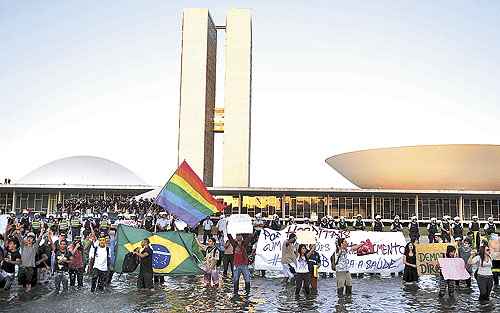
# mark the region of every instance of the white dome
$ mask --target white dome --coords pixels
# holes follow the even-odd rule
[[[73,156],[56,160],[40,167],[31,172],[16,182],[18,184],[50,184],[83,185],[134,185],[132,186],[146,185],[146,183],[134,173],[125,167],[119,164],[103,158],[88,156]]]

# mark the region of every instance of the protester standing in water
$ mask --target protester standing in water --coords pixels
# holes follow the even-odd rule
[[[309,270],[311,274],[311,289],[313,293],[317,293],[318,289],[318,284],[319,268],[321,264],[321,257],[319,253],[318,253],[316,249],[316,245],[314,244],[315,245],[310,245],[310,253],[308,257]]]
[[[487,242],[482,244],[479,250],[479,255],[476,250],[473,250],[468,262],[471,265],[477,265],[477,274],[476,278],[480,293],[479,300],[482,301],[488,301],[494,284],[493,280],[492,265],[492,255],[488,246]]]
[[[300,244],[297,251],[295,251],[296,258],[295,275],[296,288],[295,289],[295,295],[298,296],[303,286],[306,295],[310,295],[311,274],[309,269],[308,258],[311,257],[313,250],[308,251],[305,244]]]
[[[448,293],[449,297],[454,297],[454,287],[455,285],[454,281],[445,279],[443,275],[441,270],[440,269],[439,282],[439,297],[443,297],[445,294],[446,289],[448,289]],[[445,257],[448,258],[455,258],[456,256],[456,250],[455,246],[449,245],[448,244]]]
[[[469,238],[467,237],[463,240],[462,241],[460,237],[455,239],[457,243],[458,247],[458,253],[459,257],[463,259],[465,263],[465,267],[468,273],[472,276],[472,267],[468,262],[469,259],[472,253],[471,243]],[[466,285],[469,289],[471,286],[471,277],[465,281]],[[460,285],[460,281],[456,280],[456,286],[459,287]]]
[[[229,240],[233,248],[234,266],[233,281],[233,285],[234,293],[237,294],[239,290],[239,281],[240,275],[243,275],[245,283],[245,290],[247,294],[250,292],[250,272],[248,267],[249,261],[247,252],[248,246],[251,241],[253,236],[249,235],[245,240],[242,234],[238,234],[235,240],[230,233],[228,235]]]
[[[339,238],[337,242],[337,253],[332,255],[331,261],[332,265],[332,269],[336,272],[337,288],[337,293],[339,298],[344,296],[344,288],[345,290],[345,296],[352,296],[352,280],[350,271],[350,265],[349,261],[348,256],[349,251],[355,251],[362,245],[354,245],[349,248],[346,238]]]
[[[418,280],[418,276],[416,262],[416,250],[415,246],[413,242],[409,242],[406,246],[403,258],[403,262],[405,265],[403,277],[403,280],[408,283],[413,282],[417,282]]]
[[[217,264],[220,259],[220,252],[216,245],[215,240],[212,236],[208,240],[208,245],[204,245],[198,241],[199,240],[195,237],[201,249],[205,251],[205,258],[201,266],[204,273],[204,281],[205,287],[211,287],[218,286],[219,282],[219,277]]]
[[[147,289],[154,290],[153,285],[153,269],[152,265],[153,257],[153,252],[151,248],[150,249],[150,244],[149,239],[145,238],[141,243],[142,249],[141,253],[137,251],[133,252],[140,258],[140,266],[138,279],[137,284],[138,289]]]

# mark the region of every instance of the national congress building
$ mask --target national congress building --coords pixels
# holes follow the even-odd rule
[[[178,144],[178,161],[187,160],[215,196],[226,203],[225,213],[247,213],[252,216],[260,212],[264,217],[276,214],[285,219],[291,216],[298,218],[320,218],[326,215],[352,218],[358,214],[369,220],[379,214],[387,221],[399,214],[404,221],[415,215],[422,221],[447,215],[469,221],[476,214],[482,221],[491,216],[500,222],[500,145],[443,145],[385,148],[344,153],[327,158],[325,162],[359,188],[355,189],[313,188],[271,188],[250,186],[251,111],[252,93],[252,11],[245,9],[233,9],[227,12],[225,26],[216,25],[207,9],[187,9],[183,11]],[[12,184],[0,184],[0,209],[5,211],[29,209],[53,211],[58,202],[75,197],[134,196],[156,188],[145,183],[131,171],[111,161],[92,157],[78,157],[55,161],[36,170]],[[224,107],[215,104],[218,32],[224,32]],[[214,138],[223,135],[222,187],[213,187],[214,157]]]

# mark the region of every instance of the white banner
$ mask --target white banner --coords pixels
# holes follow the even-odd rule
[[[352,252],[349,254],[350,266],[350,273],[396,273],[404,270],[403,258],[406,241],[402,232],[374,232],[356,231],[350,233],[350,237],[347,239],[349,246],[363,244],[363,246],[359,252],[365,251],[366,255],[357,255],[360,253]]]
[[[282,267],[281,262],[282,246],[282,242],[287,239],[290,233],[295,233],[299,231],[314,231],[317,235],[318,240],[316,245],[316,249],[320,255],[321,261],[320,272],[333,272],[331,268],[331,257],[336,249],[337,238],[346,238],[349,246],[360,244],[364,245],[359,250],[359,256],[357,252],[352,252],[349,254],[351,273],[385,273],[402,271],[404,267],[402,260],[406,243],[404,236],[401,232],[394,233],[390,232],[371,232],[357,231],[353,232],[338,230],[324,229],[308,225],[301,224],[289,226],[281,231],[276,231],[266,228],[261,231],[257,245],[255,261],[255,270],[268,270],[281,271]]]

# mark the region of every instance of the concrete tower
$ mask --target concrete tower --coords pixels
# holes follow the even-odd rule
[[[208,9],[184,9],[182,21],[182,41],[178,155],[179,164],[185,159],[208,187],[213,185],[214,150],[214,131],[224,134],[223,155],[223,186],[234,187],[248,187],[250,180],[251,89],[252,73],[252,30],[250,9],[233,9],[228,12],[226,19],[226,26],[215,26]],[[215,131],[214,124],[216,74],[217,29],[226,30],[225,55],[225,87],[223,121],[218,121]]]
[[[183,13],[182,22],[181,74],[180,87],[179,133],[178,144],[178,160],[179,164],[185,159],[202,179],[207,186],[213,186],[214,146],[213,119],[215,104],[217,32],[208,9],[185,9]]]
[[[223,169],[223,186],[230,187],[249,187],[250,181],[250,153],[251,131],[251,95],[252,73],[252,35],[251,12],[247,9],[233,9],[228,12],[226,19],[225,71],[224,120]]]

